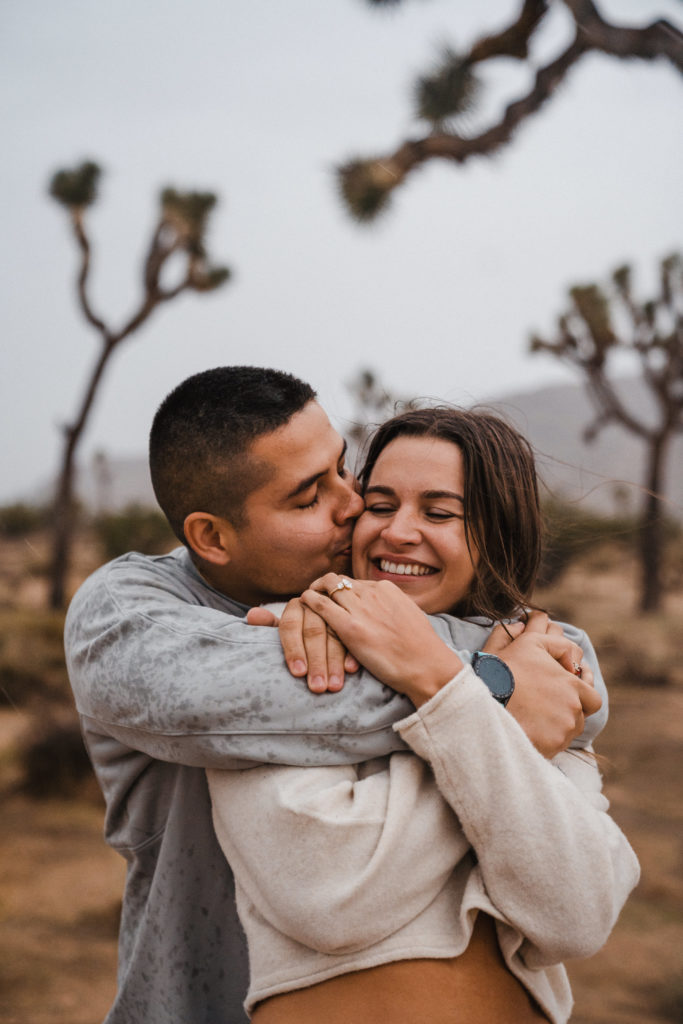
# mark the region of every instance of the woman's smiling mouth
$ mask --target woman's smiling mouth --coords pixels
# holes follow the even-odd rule
[[[431,575],[439,571],[432,567],[418,563],[406,563],[394,562],[384,558],[374,559],[373,564],[382,572],[398,575],[415,576],[420,576]]]

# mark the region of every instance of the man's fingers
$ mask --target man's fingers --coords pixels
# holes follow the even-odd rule
[[[246,620],[248,624],[256,626],[263,626],[271,627],[279,625],[279,619],[273,612],[260,606],[257,606],[249,609],[246,616]]]
[[[354,672],[359,668],[356,659],[349,655],[339,638],[329,629],[326,621],[308,604],[297,598],[289,602],[283,613],[279,628],[284,655],[290,672],[297,677],[306,676],[309,689],[314,693],[337,692],[343,688],[345,671]],[[334,612],[339,610],[322,594],[308,590],[309,598],[332,605]]]
[[[303,639],[304,607],[297,598],[288,603],[281,617],[279,625],[279,633],[285,659],[290,672],[297,677],[305,675],[308,667],[306,650]]]
[[[328,676],[327,689],[331,692],[338,692],[343,688],[345,671],[344,666],[346,649],[337,636],[327,629],[327,678]]]
[[[488,653],[496,654],[506,648],[513,640],[524,632],[525,628],[525,623],[521,621],[504,624],[500,624],[496,625],[490,634],[482,650]]]
[[[328,632],[327,625],[324,619],[309,608],[305,608],[302,631],[307,663],[307,680],[309,689],[315,693],[321,693],[326,691],[329,685],[328,664]]]
[[[526,633],[536,633],[547,634],[550,622],[547,613],[536,610],[529,613],[526,621],[525,630]]]
[[[602,703],[601,697],[592,685],[581,679],[578,692],[584,714],[586,717],[600,710]]]
[[[354,656],[347,652],[344,659],[344,669],[346,674],[353,674],[359,671],[360,664]]]
[[[582,672],[582,668],[583,652],[580,646],[562,637],[566,645],[565,649],[557,659],[563,668],[575,675],[581,676]]]

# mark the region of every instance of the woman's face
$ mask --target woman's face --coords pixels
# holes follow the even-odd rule
[[[478,554],[474,550],[472,558],[466,544],[463,513],[464,491],[464,476],[460,449],[450,441],[425,437],[399,436],[383,449],[372,471],[365,494],[365,509],[357,523],[353,538],[353,573],[358,579],[389,580],[397,585],[427,613],[450,611],[467,593],[473,580]]]

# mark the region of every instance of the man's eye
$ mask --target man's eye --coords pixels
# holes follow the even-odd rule
[[[310,502],[304,504],[297,507],[300,509],[309,509],[313,507],[317,504],[319,500],[319,496],[317,492],[314,497]]]

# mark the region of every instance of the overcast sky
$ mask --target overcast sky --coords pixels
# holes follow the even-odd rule
[[[93,157],[105,170],[100,199],[87,219],[93,243],[92,297],[95,308],[117,325],[129,315],[139,296],[136,274],[156,216],[158,192],[163,185],[217,191],[221,201],[212,221],[208,247],[215,262],[231,265],[234,281],[209,297],[191,293],[166,306],[114,356],[85,438],[81,456],[143,454],[153,412],[166,393],[189,374],[221,363],[244,362],[282,367],[310,380],[340,428],[353,411],[344,384],[363,366],[371,366],[393,391],[466,403],[574,378],[546,357],[526,356],[528,333],[550,330],[570,284],[603,277],[624,260],[634,261],[643,290],[652,288],[655,260],[681,246],[681,79],[669,65],[589,57],[578,63],[547,108],[520,128],[513,143],[494,159],[469,161],[465,167],[433,162],[409,179],[382,220],[367,228],[349,220],[335,194],[334,165],[352,156],[382,153],[423,128],[411,118],[410,85],[446,42],[465,47],[485,31],[499,28],[519,7],[519,0],[407,0],[394,11],[374,11],[358,0],[222,0],[2,0],[0,18],[4,214],[0,312],[4,359],[0,391],[3,442],[0,503],[24,494],[53,474],[59,454],[58,424],[72,418],[98,342],[80,318],[73,297],[76,256],[65,212],[46,196],[52,171]],[[488,77],[489,89],[477,125],[528,89],[528,71],[501,60]],[[640,24],[660,15],[680,24],[681,0],[601,0],[601,10],[615,20]],[[565,45],[570,27],[561,5],[555,4],[533,57],[540,64]]]

